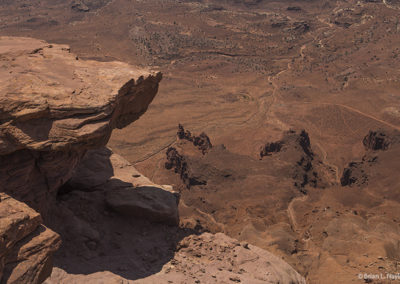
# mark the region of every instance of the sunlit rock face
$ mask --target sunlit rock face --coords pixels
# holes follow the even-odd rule
[[[161,73],[154,74],[146,70],[140,70],[122,62],[103,62],[79,60],[77,56],[71,53],[67,45],[52,45],[40,40],[24,38],[0,37],[0,56],[2,60],[0,96],[0,191],[6,192],[16,199],[26,202],[45,216],[48,209],[49,201],[53,199],[58,188],[70,178],[73,171],[87,150],[104,146],[107,142],[113,128],[121,128],[136,120],[144,113],[156,94],[161,77]]]

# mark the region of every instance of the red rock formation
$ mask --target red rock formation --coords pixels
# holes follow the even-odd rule
[[[52,267],[51,255],[60,246],[60,239],[58,235],[44,226],[40,215],[35,209],[47,217],[60,187],[72,177],[74,170],[89,149],[102,147],[107,143],[113,128],[121,128],[138,119],[145,111],[157,92],[161,74],[152,74],[147,71],[135,69],[131,66],[118,62],[105,63],[79,60],[76,56],[70,53],[68,45],[52,45],[36,39],[0,37],[0,56],[4,64],[1,72],[0,103],[0,189],[1,195],[0,210],[1,216],[0,231],[1,241],[0,248],[2,283],[41,283],[50,275]],[[27,203],[32,209],[19,201]]]
[[[70,178],[74,169],[87,150],[104,146],[107,142],[114,127],[121,128],[138,119],[145,111],[157,92],[161,74],[152,74],[144,70],[139,70],[120,62],[101,62],[77,60],[76,56],[70,53],[68,45],[51,45],[42,41],[25,38],[15,38],[1,37],[0,42],[0,55],[6,68],[2,69],[1,77],[0,102],[0,190],[8,193],[15,198],[25,202],[46,216],[49,203],[55,196],[57,189]]]
[[[40,214],[30,208],[25,204],[16,200],[4,193],[0,193],[0,275],[1,283],[41,283],[51,274],[52,268],[52,255],[59,247],[61,242],[59,235],[42,225],[42,220]]]

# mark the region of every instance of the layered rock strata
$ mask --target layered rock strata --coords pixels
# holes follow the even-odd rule
[[[30,208],[25,204],[16,200],[4,193],[0,193],[0,275],[1,283],[41,283],[51,274],[53,263],[53,253],[59,248],[61,241],[59,235],[43,225],[40,214]]]
[[[88,150],[102,147],[107,143],[113,128],[121,128],[138,119],[145,111],[157,92],[161,74],[138,69],[120,62],[109,62],[83,61],[70,52],[69,47],[64,45],[53,45],[36,39],[24,38],[0,37],[0,56],[2,64],[0,70],[0,187],[1,199],[0,203],[1,223],[0,270],[3,283],[41,283],[50,275],[52,268],[52,254],[60,245],[60,237],[42,224],[41,213],[46,220],[52,215],[57,193],[62,186],[72,177],[75,169]]]
[[[69,47],[64,45],[51,45],[38,39],[0,37],[0,57],[2,62],[0,81],[0,190],[8,193],[16,199],[26,202],[45,216],[47,212],[49,203],[54,197],[57,189],[71,177],[74,169],[87,150],[104,146],[107,142],[113,128],[121,128],[138,119],[145,111],[157,92],[161,74],[153,74],[148,71],[135,69],[128,64],[116,62],[83,61],[70,52]]]

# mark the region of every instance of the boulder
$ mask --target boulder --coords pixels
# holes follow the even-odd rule
[[[106,192],[106,203],[114,210],[126,216],[131,216],[140,217],[150,221],[159,222],[164,222],[173,225],[178,225],[179,223],[177,198],[169,192],[159,187],[151,186],[145,186],[141,187],[124,187]]]
[[[74,172],[72,177],[63,188],[64,192],[76,190],[85,191],[104,191],[106,204],[115,211],[125,216],[142,218],[154,222],[160,222],[175,225],[179,224],[178,209],[179,194],[173,191],[170,186],[161,186],[154,183],[137,171],[135,167],[122,157],[114,153],[108,148],[100,148],[102,149],[88,151],[77,168]]]
[[[75,0],[72,2],[71,9],[79,12],[89,12],[90,10],[90,8],[81,0]]]
[[[41,283],[52,273],[52,258],[53,254],[59,247],[61,242],[59,235],[42,225],[41,215],[23,203],[16,200],[4,193],[0,193],[0,273],[1,283]]]

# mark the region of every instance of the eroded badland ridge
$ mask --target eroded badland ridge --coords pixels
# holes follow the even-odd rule
[[[292,266],[310,283],[358,283],[358,273],[399,273],[400,257],[399,185],[400,87],[400,5],[398,1],[187,1],[164,0],[44,1],[36,2],[20,0],[0,2],[0,35],[40,38],[47,41],[2,38],[2,97],[0,154],[3,160],[1,186],[8,186],[8,194],[42,213],[45,225],[62,235],[63,244],[56,254],[52,282],[120,281],[118,277],[130,280],[214,283],[231,282],[256,283],[263,274],[235,258],[252,259],[257,251],[246,249],[252,245],[271,252]],[[57,235],[42,225],[37,213],[26,210],[29,233],[39,229],[50,241],[45,251],[54,252],[59,245]],[[289,266],[280,261],[278,270],[266,267],[275,283],[277,276],[302,280]],[[158,95],[154,98],[161,76],[146,69],[162,71],[163,79]],[[54,219],[46,217],[55,207],[60,208]],[[32,191],[29,186],[44,187],[45,191]],[[237,243],[219,232],[251,245]],[[132,239],[148,239],[145,243],[132,243]],[[264,250],[256,259],[269,258]],[[146,115],[131,124],[147,109]],[[60,219],[67,220],[65,226],[60,226]],[[142,92],[145,99],[135,99]]]

